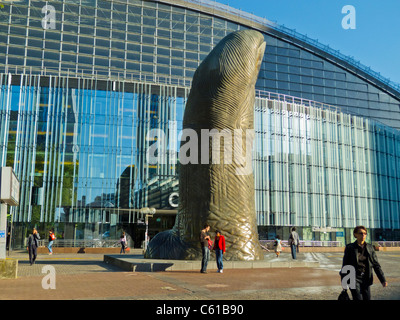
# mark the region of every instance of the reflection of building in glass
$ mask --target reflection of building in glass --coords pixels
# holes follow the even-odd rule
[[[173,210],[177,208],[178,197],[179,187],[179,181],[177,176],[171,177],[161,177],[157,176],[150,180],[147,185],[142,188],[137,190],[135,196],[137,203],[141,203],[146,200],[148,206],[156,209]]]
[[[36,225],[44,229],[53,226],[67,238],[100,238],[105,234],[116,239],[122,229],[138,233],[142,232],[136,222],[143,218],[138,209],[145,207],[154,207],[167,213],[176,211],[177,174],[176,151],[171,144],[172,133],[181,131],[184,107],[194,72],[201,61],[226,34],[239,29],[253,28],[264,33],[267,46],[258,81],[255,111],[256,137],[254,160],[257,217],[262,238],[286,231],[290,225],[300,226],[303,239],[337,239],[342,234],[350,239],[351,229],[358,223],[374,230],[372,237],[399,238],[400,175],[400,94],[399,87],[365,67],[331,49],[283,27],[212,1],[185,1],[95,0],[75,1],[61,0],[48,2],[21,0],[7,3],[0,10],[0,111],[0,166],[13,166],[21,183],[20,206],[12,209],[16,242],[21,244],[27,228]],[[145,156],[149,146],[161,140],[147,135],[152,128],[164,132],[167,143],[162,161],[150,164]],[[157,216],[149,221],[152,234],[173,224],[172,217]],[[336,233],[314,232],[336,227]],[[141,237],[133,235],[138,243]]]

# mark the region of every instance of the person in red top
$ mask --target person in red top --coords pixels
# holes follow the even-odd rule
[[[223,273],[223,253],[225,253],[225,248],[226,250],[225,243],[225,239],[224,237],[218,229],[216,232],[216,234],[213,250],[215,250],[217,267],[218,267],[218,273]]]

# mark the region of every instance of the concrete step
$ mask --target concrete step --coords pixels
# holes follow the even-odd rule
[[[126,271],[139,272],[175,271],[188,271],[192,270],[199,271],[201,267],[201,260],[172,260],[150,259],[146,259],[142,256],[138,255],[104,255],[104,262],[118,267]],[[305,267],[316,268],[320,266],[319,261],[307,261],[288,259],[274,259],[268,258],[264,260],[250,261],[223,261],[224,269],[250,269],[273,268],[286,268]],[[208,270],[217,270],[217,266],[215,260],[210,260],[208,264]]]

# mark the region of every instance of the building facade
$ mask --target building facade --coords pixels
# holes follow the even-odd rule
[[[173,224],[178,198],[178,144],[172,147],[182,126],[183,114],[193,75],[198,65],[224,36],[236,30],[251,28],[263,32],[267,45],[256,88],[255,119],[256,138],[253,159],[255,178],[257,218],[261,238],[269,238],[277,233],[285,236],[291,225],[300,226],[302,239],[351,240],[351,229],[360,223],[371,229],[371,239],[396,240],[400,235],[400,88],[369,69],[331,49],[294,32],[259,18],[211,1],[164,0],[160,1],[118,0],[0,1],[0,165],[13,167],[21,183],[20,207],[11,208],[15,245],[23,243],[27,230],[35,225],[42,229],[55,228],[57,234],[65,239],[117,239],[122,230],[128,230],[137,247],[143,238],[144,207],[155,207],[158,213],[149,221],[152,232],[170,228]],[[156,140],[147,133],[155,128],[165,132],[167,153],[161,163],[151,164],[147,161],[146,152]]]

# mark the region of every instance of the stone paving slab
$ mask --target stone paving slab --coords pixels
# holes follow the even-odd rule
[[[341,289],[337,268],[341,265],[341,254],[320,255],[300,254],[297,263],[317,261],[321,262],[319,267],[298,267],[232,268],[226,267],[223,274],[217,273],[211,262],[207,274],[200,274],[199,269],[189,270],[170,270],[166,272],[152,272],[126,271],[112,264],[104,262],[104,255],[76,254],[45,255],[40,254],[35,265],[30,266],[26,252],[12,254],[12,258],[19,260],[19,274],[17,279],[0,280],[0,300],[16,301],[23,300],[47,301],[66,300],[120,300],[153,301],[153,304],[148,304],[150,314],[155,312],[155,308],[173,300],[175,304],[185,300],[208,304],[215,304],[219,301],[230,301],[229,303],[245,303],[245,301],[254,301],[254,306],[265,306],[266,300],[326,300],[335,301]],[[383,263],[383,268],[386,273],[389,284],[389,288],[383,288],[375,278],[371,291],[374,300],[400,300],[400,272],[398,268],[400,256],[396,254],[380,253],[379,258]],[[44,289],[43,282],[47,274],[42,271],[49,265],[54,267],[56,274],[56,289]],[[291,261],[290,253],[276,258],[274,254],[267,254],[266,261],[272,264]],[[123,305],[129,309],[136,306],[141,308],[146,305]],[[121,255],[120,260],[130,257]]]

